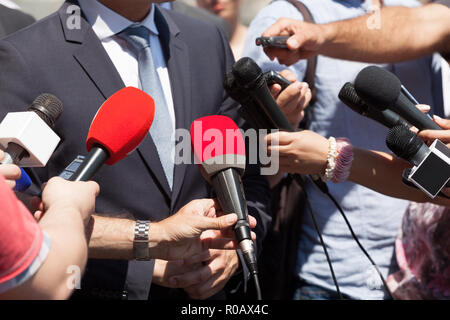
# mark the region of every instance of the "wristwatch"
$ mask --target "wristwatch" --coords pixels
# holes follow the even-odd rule
[[[146,261],[150,260],[149,251],[149,227],[150,221],[137,220],[135,227],[135,235],[133,245],[134,255],[136,260],[141,261]]]

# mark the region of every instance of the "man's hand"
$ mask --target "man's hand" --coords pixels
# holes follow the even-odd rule
[[[319,174],[324,173],[327,163],[327,158],[329,146],[328,140],[320,135],[308,130],[297,132],[280,132],[272,133],[266,136],[266,141],[269,153],[278,152],[279,156],[279,166],[281,172],[289,173],[310,174]],[[278,140],[277,144],[274,143]]]
[[[239,259],[235,250],[217,250],[211,249],[183,260],[172,261],[156,260],[153,278],[153,282],[164,287],[184,289],[189,296],[193,299],[207,299],[222,290],[228,281],[238,268],[239,264]]]
[[[225,249],[234,250],[239,247],[235,239],[232,227],[237,221],[237,215],[233,214],[225,215],[220,211],[218,203],[211,199],[193,200],[178,211],[179,212],[172,216],[159,222],[150,224],[149,234],[158,238],[156,245],[151,243],[151,256],[165,260],[180,260],[185,259],[209,249]],[[256,227],[256,221],[253,217],[249,216],[250,228]],[[253,240],[257,236],[252,232]]]
[[[100,191],[99,185],[95,182],[73,182],[67,181],[59,177],[54,177],[45,184],[42,195],[42,201],[39,210],[35,213],[35,217],[39,220],[50,208],[54,212],[71,212],[75,210],[80,214],[85,226],[87,225],[91,216],[95,209],[95,200]]]
[[[171,282],[176,284],[184,289],[192,299],[198,299],[202,300],[210,297],[222,290],[228,281],[238,268],[239,264],[239,259],[236,251],[214,250],[209,250],[201,257],[201,261],[204,265],[198,269],[180,276],[175,276],[170,279]]]
[[[325,31],[321,25],[309,23],[287,18],[280,18],[277,22],[266,30],[262,35],[263,37],[284,36],[291,36],[287,41],[288,49],[273,48],[269,47],[264,48],[266,55],[273,61],[276,57],[280,63],[289,66],[297,62],[302,59],[307,59],[318,54],[320,49],[325,42]]]
[[[290,123],[294,128],[298,128],[299,124],[304,116],[304,110],[308,105],[312,96],[311,91],[308,84],[304,82],[298,82],[295,75],[291,71],[286,69],[279,73],[292,83],[285,90],[281,91],[281,86],[277,84],[274,85],[270,88],[272,96],[275,98],[277,103]]]
[[[2,165],[0,164],[0,175],[4,176],[8,185],[13,189],[14,188],[16,184],[16,180],[20,179],[21,173],[21,171],[19,167],[15,165],[11,164],[6,164]],[[0,162],[4,159],[4,152],[0,150]]]

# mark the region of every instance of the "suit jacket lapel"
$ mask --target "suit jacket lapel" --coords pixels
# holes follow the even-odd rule
[[[63,6],[59,12],[65,36],[67,41],[81,44],[74,54],[74,57],[104,97],[106,99],[125,86],[113,63],[99,40],[90,26],[85,19],[81,19],[81,29],[70,29],[66,23],[68,16],[67,11],[67,7]],[[136,151],[148,169],[151,175],[158,183],[168,199],[170,199],[171,192],[161,164],[158,155],[156,147],[149,133]],[[77,1],[71,1],[73,4]]]
[[[161,10],[156,9],[155,15],[155,19],[160,35],[160,39],[166,59],[171,86],[175,112],[176,124],[177,129],[183,128],[189,130],[192,118],[191,109],[191,94],[190,77],[191,73],[189,61],[189,50],[187,44],[179,38],[180,31],[169,15]],[[172,210],[181,191],[186,171],[187,164],[179,164],[175,166],[172,196]]]

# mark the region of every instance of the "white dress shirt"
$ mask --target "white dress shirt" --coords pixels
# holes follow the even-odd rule
[[[139,77],[138,61],[132,47],[129,43],[116,35],[135,23],[118,14],[97,1],[89,0],[79,0],[79,4],[97,36],[98,37],[121,77],[125,85],[135,87],[142,89]],[[150,30],[150,45],[153,59],[163,90],[172,122],[172,128],[176,129],[174,107],[169,76],[162,49],[161,44],[158,37],[159,33],[154,20],[155,6],[153,3],[151,10],[148,15],[140,24],[146,27]]]
[[[12,1],[8,0],[0,0],[0,4],[12,9],[20,10],[20,8],[17,4]]]

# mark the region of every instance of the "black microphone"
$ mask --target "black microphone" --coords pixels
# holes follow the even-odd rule
[[[439,194],[442,188],[448,186],[448,182],[450,178],[450,150],[440,140],[435,140],[429,149],[421,139],[414,133],[404,126],[395,126],[389,132],[386,138],[386,144],[391,151],[397,156],[415,165],[412,169],[406,169],[403,176],[413,183],[432,198]]]
[[[260,108],[250,95],[238,85],[234,76],[232,72],[226,73],[225,79],[223,84],[224,88],[230,97],[241,104],[242,107],[239,110],[240,114],[253,128],[258,129],[267,129],[274,128],[275,124],[266,116],[261,112]]]
[[[250,96],[265,114],[271,122],[275,124],[275,128],[282,130],[293,132],[294,130],[289,122],[282,112],[271,94],[267,84],[266,77],[259,66],[251,58],[245,57],[237,61],[233,66],[231,71],[240,87]]]
[[[27,112],[33,112],[38,115],[40,119],[42,119],[49,128],[53,127],[63,111],[63,106],[61,101],[55,96],[45,92],[37,97],[28,108]],[[5,157],[1,164],[19,164],[22,159],[29,156],[29,152],[22,146],[14,142],[9,142],[6,149],[4,151]],[[36,130],[37,127],[23,118],[23,124],[18,123],[17,125],[21,125],[25,126],[22,132],[29,130]],[[35,136],[40,133],[35,131],[34,131]],[[41,143],[45,143],[45,141],[41,141]],[[39,156],[35,157],[39,159]]]
[[[430,117],[423,114],[411,101],[403,92],[401,81],[393,74],[386,70],[376,66],[369,66],[360,71],[355,80],[355,87],[356,91],[361,98],[380,110],[384,110],[388,108],[399,115],[414,126],[421,130],[427,129],[438,130],[442,130]]]
[[[399,125],[403,125],[409,127],[409,124],[405,121],[397,114],[388,109],[380,110],[371,106],[359,97],[352,83],[348,82],[341,88],[338,96],[340,100],[344,103],[354,111],[379,123],[389,128]]]

